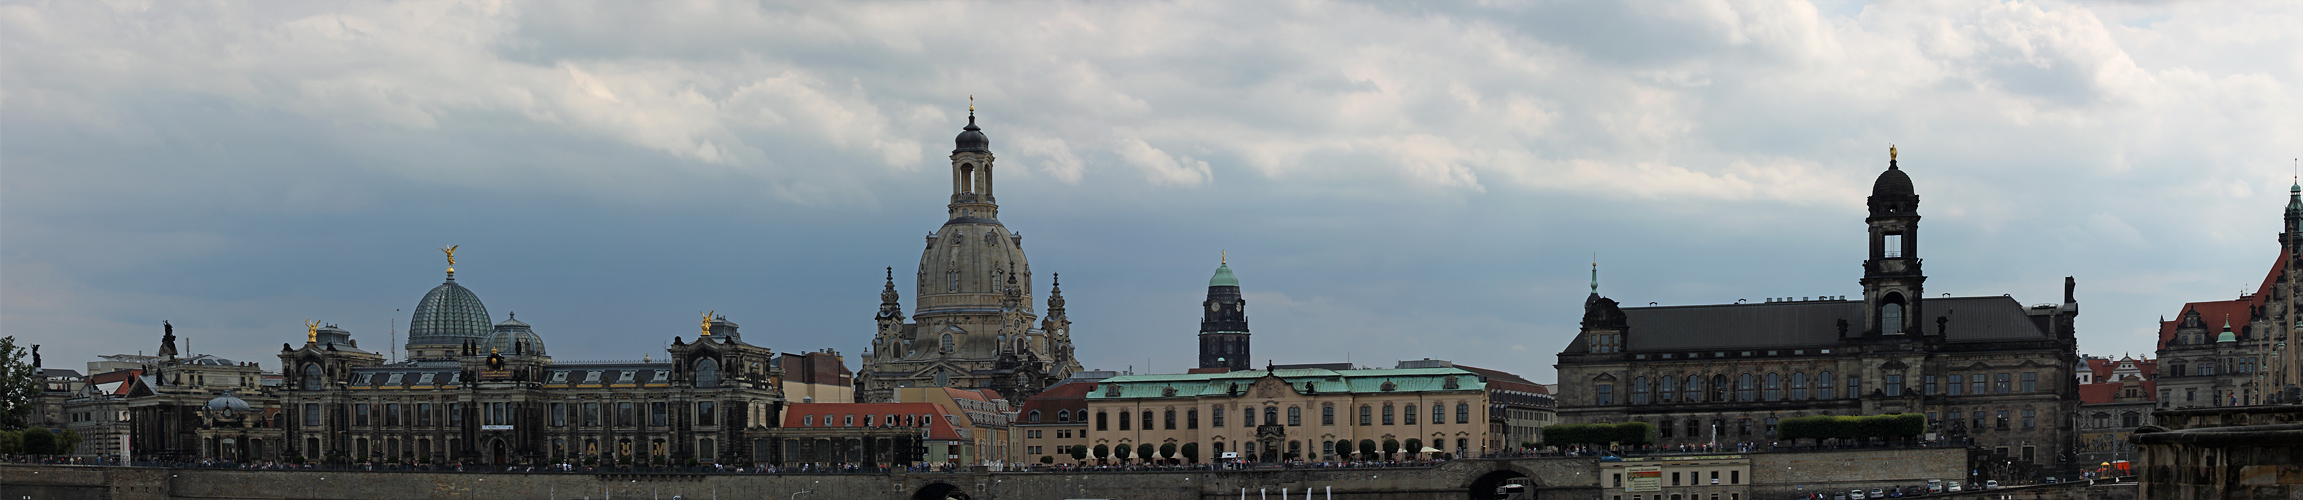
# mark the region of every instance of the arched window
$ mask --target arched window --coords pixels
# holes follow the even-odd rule
[[[1702,391],[1703,380],[1700,375],[1690,375],[1686,380],[1684,390],[1685,402],[1703,402],[1703,389]]]
[[[1069,410],[1059,410],[1057,417],[1057,422],[1062,423],[1067,423],[1071,421]]]
[[[1404,407],[1404,418],[1403,425],[1416,425],[1417,417],[1417,409],[1416,405],[1410,404]]]
[[[1388,404],[1383,407],[1382,421],[1383,425],[1393,425],[1396,423],[1395,414],[1395,407]]]
[[[1710,381],[1711,394],[1709,400],[1716,402],[1724,402],[1729,401],[1730,381],[1725,375],[1714,375]]]
[[[1890,294],[1888,298],[1889,302],[1880,306],[1880,327],[1883,334],[1903,334],[1903,315],[1904,309],[1899,295]]]
[[[1264,410],[1263,417],[1266,425],[1276,425],[1280,423],[1278,419],[1278,411],[1276,406],[1267,406]]]
[[[1164,411],[1164,430],[1173,430],[1177,428],[1177,424],[1176,411],[1172,409],[1168,409]]]
[[[1632,404],[1646,404],[1650,402],[1651,387],[1648,378],[1644,376],[1635,377],[1633,385]]]
[[[1459,402],[1456,408],[1457,420],[1456,418],[1458,424],[1463,424],[1470,423],[1470,406],[1466,403]]]
[[[942,352],[948,353],[953,351],[955,346],[955,341],[954,336],[948,333],[941,335],[940,346]]]
[[[1816,378],[1816,397],[1819,399],[1829,399],[1835,397],[1833,388],[1834,386],[1832,372],[1828,371],[1823,371],[1818,374]]]
[[[695,388],[717,388],[719,384],[719,364],[711,358],[704,358],[696,363],[695,373],[696,371]]]
[[[1322,407],[1322,425],[1326,425],[1330,426],[1335,425],[1335,408],[1331,405]]]
[[[1301,426],[1301,408],[1292,406],[1287,409],[1288,426]]]
[[[1672,402],[1676,399],[1677,393],[1677,378],[1672,376],[1659,377],[1659,386],[1657,390],[1657,394],[1659,402],[1668,403]]]
[[[1807,376],[1802,372],[1796,372],[1792,375],[1790,384],[1792,400],[1805,400],[1809,398]]]
[[[1739,401],[1748,402],[1756,400],[1754,381],[1753,375],[1746,373],[1740,375],[1738,379],[1737,392],[1737,397]]]
[[[304,379],[303,386],[304,390],[313,391],[322,390],[323,382],[323,372],[321,368],[318,364],[307,364],[304,370]]]
[[[1769,401],[1778,401],[1782,400],[1782,389],[1780,376],[1775,373],[1769,373],[1764,376],[1762,389],[1764,400]]]
[[[1130,412],[1126,411],[1121,411],[1118,418],[1119,422],[1119,430],[1130,430]]]
[[[1038,410],[1034,410],[1029,413],[1028,417],[1028,421],[1032,423],[1041,423],[1041,412]]]

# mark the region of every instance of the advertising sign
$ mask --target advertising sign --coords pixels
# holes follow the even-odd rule
[[[1661,466],[1637,466],[1624,468],[1626,475],[1625,492],[1658,492],[1661,488],[1663,471]]]

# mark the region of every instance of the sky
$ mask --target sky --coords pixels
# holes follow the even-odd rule
[[[950,148],[972,102],[997,159],[1001,217],[1040,271],[1061,273],[1078,356],[1088,368],[1171,374],[1193,367],[1202,287],[1224,254],[1243,284],[1258,360],[1389,365],[1430,357],[1552,381],[1557,354],[1575,334],[1596,260],[1600,293],[1633,306],[1859,294],[1866,196],[1894,144],[1918,191],[1928,292],[2059,302],[2063,277],[2076,278],[2083,354],[2148,354],[2158,320],[2192,301],[2227,300],[2252,291],[2273,262],[2303,125],[2303,5],[2291,2],[1691,1],[1640,2],[352,2],[0,1],[0,331],[42,348],[47,367],[79,369],[97,355],[156,351],[164,319],[197,351],[278,369],[275,344],[302,341],[306,319],[340,325],[371,350],[385,351],[446,265],[438,248],[458,244],[458,276],[500,321],[516,311],[561,361],[656,359],[707,310],[741,324],[747,341],[787,352],[837,349],[854,369],[870,338],[885,267],[909,270],[945,214]]]

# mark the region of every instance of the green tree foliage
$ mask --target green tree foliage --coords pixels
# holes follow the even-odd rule
[[[1160,455],[1169,459],[1174,459],[1178,458],[1178,448],[1176,444],[1172,443],[1163,443],[1159,448]]]
[[[1907,413],[1869,416],[1818,416],[1784,419],[1778,423],[1778,435],[1785,439],[1846,439],[1901,438],[1915,437],[1925,432],[1927,422],[1923,414]]]
[[[1056,461],[1053,456],[1048,456],[1044,455],[1040,457],[1039,462],[1042,464],[1052,464]]]
[[[1098,458],[1112,458],[1110,446],[1100,444],[1093,447],[1093,455]]]
[[[29,417],[36,408],[38,394],[42,390],[38,367],[31,366],[27,359],[28,351],[17,345],[15,336],[0,337],[0,430],[24,429]]]
[[[1382,451],[1387,456],[1398,452],[1401,448],[1401,443],[1395,439],[1387,439],[1382,442]]]
[[[1083,461],[1088,456],[1089,450],[1087,446],[1083,445],[1075,445],[1070,448],[1069,455],[1077,461]]]
[[[1137,453],[1138,457],[1147,461],[1153,459],[1155,451],[1155,446],[1149,443],[1143,443],[1138,446]]]
[[[60,454],[78,454],[78,447],[83,441],[83,437],[75,431],[68,429],[58,436],[58,442],[57,446]]]
[[[21,431],[23,443],[23,453],[33,455],[52,455],[57,454],[57,440],[55,435],[46,428],[38,427],[32,427]]]
[[[1616,424],[1562,424],[1543,427],[1542,433],[1545,444],[1564,446],[1580,444],[1597,445],[1622,444],[1627,445],[1648,444],[1654,442],[1657,431],[1654,425],[1646,422],[1631,422]]]
[[[1112,448],[1113,453],[1112,457],[1116,459],[1125,460],[1129,458],[1132,454],[1132,447],[1124,444]]]
[[[1196,443],[1185,443],[1180,449],[1182,455],[1188,462],[1197,463],[1200,458],[1199,449]]]
[[[1404,442],[1403,449],[1412,454],[1415,453],[1420,453],[1424,447],[1421,439],[1411,438]]]
[[[1371,459],[1378,453],[1378,447],[1376,442],[1372,440],[1364,439],[1359,442],[1358,447],[1363,459]]]
[[[22,434],[17,431],[0,430],[0,455],[15,455],[24,453],[24,442]]]

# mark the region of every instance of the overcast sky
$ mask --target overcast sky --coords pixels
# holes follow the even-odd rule
[[[43,348],[48,367],[79,369],[96,355],[155,351],[164,319],[198,351],[277,368],[277,344],[303,341],[303,319],[339,324],[372,350],[383,350],[445,266],[437,247],[459,244],[458,275],[499,320],[516,311],[563,361],[659,358],[673,336],[693,336],[696,313],[713,309],[742,325],[748,341],[789,352],[836,348],[855,366],[872,332],[884,266],[908,274],[945,213],[949,153],[972,94],[999,163],[1001,214],[1041,273],[1061,273],[1079,355],[1089,368],[1179,373],[1194,364],[1199,303],[1220,252],[1228,251],[1247,297],[1257,361],[1391,363],[1433,357],[1552,381],[1555,355],[1575,333],[1595,254],[1603,293],[1631,306],[1859,294],[1865,196],[1895,143],[1920,195],[1929,294],[2010,295],[2025,303],[2058,302],[2062,277],[2076,277],[2083,353],[2148,353],[2157,319],[2189,301],[2226,300],[2253,289],[2274,260],[2292,164],[2303,148],[2303,6],[2296,3],[1826,2],[1350,3],[1302,2],[883,3],[0,2],[0,330]]]

